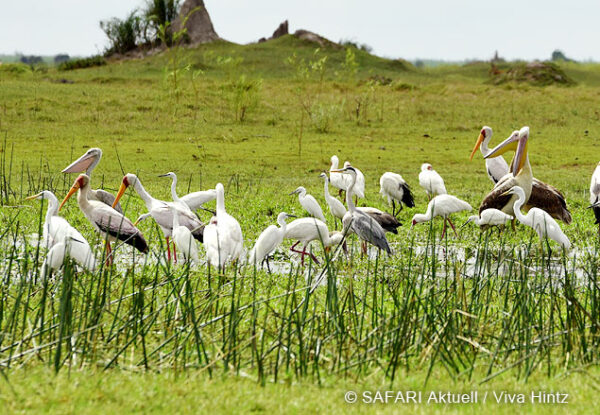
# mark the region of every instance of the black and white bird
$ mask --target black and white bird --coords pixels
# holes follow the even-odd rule
[[[415,207],[413,196],[410,188],[401,175],[393,172],[385,172],[380,178],[380,193],[382,197],[387,198],[389,204],[391,203],[393,210],[392,215],[396,217],[396,200],[398,203],[400,212],[403,208],[403,204],[410,208]]]
[[[62,170],[62,173],[85,173],[90,179],[93,171],[102,158],[102,150],[99,148],[91,148],[78,159]],[[124,213],[119,203],[114,204],[115,199],[114,195],[102,189],[90,189],[87,196],[92,200],[96,200],[111,206],[120,213]]]
[[[595,224],[599,225],[598,232],[600,236],[600,206],[596,206],[600,201],[600,161],[596,167],[592,175],[590,187],[590,208],[592,208],[596,219]]]

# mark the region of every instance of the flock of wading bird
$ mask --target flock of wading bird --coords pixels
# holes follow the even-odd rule
[[[56,197],[49,191],[44,191],[27,199],[48,199],[48,207],[43,230],[43,241],[49,250],[43,266],[47,269],[59,269],[67,258],[71,258],[88,270],[95,270],[96,259],[86,239],[57,213],[76,191],[80,209],[105,242],[107,267],[112,264],[111,242],[120,241],[144,253],[148,253],[148,243],[136,225],[147,217],[152,217],[160,227],[166,239],[168,261],[177,261],[177,250],[183,255],[183,262],[199,265],[197,241],[204,243],[207,264],[221,269],[229,262],[246,260],[242,230],[238,221],[226,211],[224,188],[221,182],[213,189],[191,193],[180,198],[176,193],[177,177],[173,172],[162,175],[172,179],[171,191],[172,203],[155,199],[145,189],[137,176],[130,173],[124,176],[116,197],[104,190],[91,188],[91,174],[103,155],[100,149],[92,148],[65,169],[62,173],[81,173],[60,205]],[[300,204],[310,216],[287,222],[293,215],[281,211],[277,218],[278,227],[272,224],[261,233],[250,253],[248,263],[255,266],[269,265],[268,258],[285,239],[296,240],[289,250],[301,254],[302,265],[307,254],[318,264],[318,260],[307,248],[311,241],[318,240],[327,249],[341,243],[345,251],[345,235],[354,232],[362,242],[362,252],[366,253],[367,242],[391,255],[392,251],[386,237],[386,232],[396,233],[400,223],[395,216],[404,206],[415,207],[411,189],[401,175],[387,171],[380,177],[380,193],[392,206],[392,214],[370,207],[357,207],[352,198],[365,198],[365,179],[361,171],[347,162],[340,169],[337,156],[332,156],[329,174],[323,173],[325,201],[337,227],[337,220],[341,220],[341,231],[329,231],[323,211],[317,200],[300,186],[289,195],[297,194]],[[529,128],[524,126],[490,151],[488,144],[492,136],[492,128],[485,126],[481,131],[471,156],[479,149],[485,158],[488,177],[495,183],[493,188],[480,205],[479,215],[470,216],[467,222],[473,222],[484,230],[493,227],[500,229],[510,220],[514,229],[516,220],[536,231],[541,241],[553,240],[566,250],[572,246],[555,219],[570,224],[571,217],[563,195],[555,188],[533,177],[528,155]],[[454,213],[473,210],[470,204],[447,193],[442,177],[427,163],[421,166],[419,182],[429,196],[429,203],[425,214],[414,214],[411,227],[439,216],[443,219],[442,239],[448,223],[457,234],[450,217]],[[129,187],[133,188],[144,202],[148,212],[133,222],[124,215],[119,201]],[[600,224],[600,162],[592,177],[590,204]],[[216,198],[216,209],[208,224],[203,224],[194,212],[206,203]],[[329,184],[339,190],[340,198],[345,191],[346,206],[329,192]],[[506,151],[515,151],[510,166],[502,156]],[[302,250],[295,249],[302,242]],[[521,208],[529,212],[523,215]]]

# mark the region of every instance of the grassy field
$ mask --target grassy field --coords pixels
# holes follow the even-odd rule
[[[403,61],[392,61],[341,48],[324,48],[287,36],[270,42],[246,46],[218,43],[193,49],[174,49],[144,59],[116,61],[105,66],[74,71],[34,70],[18,65],[0,65],[0,278],[0,404],[12,412],[104,412],[109,408],[157,412],[176,405],[187,413],[209,408],[212,412],[392,412],[396,406],[347,405],[343,402],[344,391],[375,389],[555,391],[565,388],[573,397],[570,412],[593,412],[600,342],[597,227],[588,206],[589,178],[598,161],[596,151],[600,137],[600,65],[566,63],[561,68],[578,83],[571,87],[519,84],[491,85],[486,63],[418,69]],[[149,256],[134,256],[128,247],[118,248],[116,266],[91,275],[68,268],[52,281],[39,277],[44,254],[35,241],[45,212],[39,202],[24,202],[26,196],[50,188],[62,199],[75,178],[59,172],[90,147],[101,147],[105,154],[93,177],[93,184],[115,192],[124,173],[135,172],[154,197],[169,200],[169,181],[156,176],[171,170],[180,176],[179,194],[225,183],[227,210],[240,221],[248,251],[261,230],[274,222],[280,210],[303,216],[296,197],[287,195],[301,184],[323,204],[322,171],[328,169],[331,154],[350,161],[366,175],[366,199],[360,204],[388,209],[378,192],[380,175],[386,171],[400,172],[413,188],[417,206],[398,215],[405,226],[389,238],[396,255],[360,257],[357,241],[352,241],[350,259],[334,251],[329,257],[316,244],[313,248],[322,262],[301,267],[297,257],[288,258],[287,242],[276,256],[277,272],[271,274],[245,266],[220,274],[203,266],[193,270],[167,265],[159,230],[150,220],[139,225],[152,246]],[[421,164],[428,161],[444,178],[449,192],[477,206],[491,188],[480,154],[470,163],[468,156],[483,124],[495,128],[494,145],[525,124],[531,126],[530,158],[535,176],[562,190],[575,220],[563,229],[576,247],[571,253],[541,251],[534,232],[521,226],[516,232],[482,235],[476,227],[465,226],[459,236],[439,241],[440,222],[409,229],[412,214],[425,211],[427,198],[416,180]],[[73,200],[60,212],[92,242],[96,236]],[[123,200],[127,216],[134,219],[146,209],[130,189]],[[481,405],[434,408],[444,413],[480,411]],[[530,411],[562,411],[560,406],[536,405]],[[312,283],[319,276],[329,284],[313,288]],[[495,409],[514,412],[512,404]]]

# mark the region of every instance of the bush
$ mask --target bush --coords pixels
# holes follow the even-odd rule
[[[102,56],[98,55],[92,57],[76,59],[63,62],[58,66],[58,70],[62,71],[93,67],[105,65],[106,61]]]
[[[575,81],[568,77],[564,71],[557,65],[551,62],[531,62],[529,63],[520,63],[513,65],[507,70],[500,70],[494,67],[490,72],[492,77],[491,82],[497,85],[509,82],[522,83],[527,83],[534,86],[545,86],[555,84],[570,86],[575,84]]]
[[[173,40],[170,28],[171,24],[179,14],[180,4],[180,0],[149,0],[143,13],[145,22],[150,32],[145,31],[144,35],[147,40],[154,41],[159,40],[159,35],[161,28],[166,28],[166,41],[167,45],[171,45]]]
[[[136,11],[132,11],[126,19],[122,20],[117,18],[113,18],[109,20],[100,22],[100,26],[109,39],[110,45],[106,52],[107,56],[114,53],[120,53],[122,54],[135,49],[142,36],[143,30],[143,24],[142,19],[138,16]]]

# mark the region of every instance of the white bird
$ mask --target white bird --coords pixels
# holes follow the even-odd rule
[[[324,178],[324,193],[326,204],[328,205],[330,212],[333,216],[341,221],[346,213],[347,211],[344,205],[341,201],[336,198],[331,196],[329,192],[328,183],[329,185],[329,179],[326,173],[321,173],[319,177]]]
[[[591,180],[590,189],[590,206],[593,210],[596,219],[595,224],[599,225],[598,231],[600,235],[600,206],[592,206],[600,201],[600,161],[593,173]]]
[[[60,205],[59,210],[63,207],[67,200],[78,190],[77,200],[81,210],[97,232],[101,234],[106,243],[107,263],[112,264],[112,251],[110,243],[119,240],[134,247],[141,252],[148,253],[148,246],[142,234],[133,224],[129,219],[111,207],[102,202],[89,199],[89,177],[82,173],[76,180]]]
[[[313,196],[307,193],[306,189],[300,185],[297,189],[290,193],[290,195],[298,194],[299,201],[302,206],[311,216],[319,219],[324,222],[326,221],[322,210],[319,204]]]
[[[78,159],[62,170],[62,173],[85,173],[90,179],[93,171],[102,158],[102,150],[99,148],[91,148]],[[102,189],[90,189],[88,196],[91,200],[96,200],[111,206],[114,204],[115,196],[108,192]],[[117,203],[114,207],[119,213],[123,213],[121,206]]]
[[[183,203],[192,211],[200,209],[204,209],[203,206],[206,203],[215,199],[216,197],[216,190],[212,189],[201,191],[193,192],[179,198],[176,190],[178,181],[176,173],[170,172],[163,175],[158,176],[161,177],[170,177],[172,180],[171,192],[172,198],[174,202],[179,202]]]
[[[434,197],[440,195],[447,194],[444,182],[441,176],[433,169],[432,165],[428,163],[424,163],[421,167],[421,171],[419,175],[419,183],[421,187],[425,189],[430,200]]]
[[[505,159],[501,155],[496,157],[485,159],[486,169],[488,176],[493,183],[498,183],[509,171],[509,166]],[[478,148],[484,157],[490,152],[489,146],[488,146],[493,134],[491,127],[485,125],[481,130],[477,141],[470,156],[471,161]]]
[[[398,203],[400,212],[403,208],[402,202],[408,207],[415,207],[414,199],[409,186],[400,174],[389,172],[385,172],[380,179],[380,194],[388,200],[388,204],[392,203],[393,211],[392,215],[396,216],[396,207],[395,202],[398,201]]]
[[[285,212],[281,212],[277,218],[278,227],[274,225],[268,226],[259,236],[251,252],[249,262],[252,265],[260,266],[266,259],[267,267],[270,273],[268,257],[283,241],[286,232],[287,226],[286,220],[291,217],[296,217]]]
[[[59,206],[56,196],[51,192],[46,190],[32,196],[26,197],[27,201],[35,199],[40,200],[44,199],[48,200],[48,206],[43,227],[42,244],[50,249],[47,256],[47,259],[51,257],[50,252],[51,250],[56,258],[50,261],[51,264],[57,263],[59,268],[64,261],[65,251],[68,257],[72,258],[80,265],[88,271],[93,272],[96,266],[96,262],[92,251],[89,244],[82,234],[73,227],[63,218],[57,215]],[[60,243],[62,248],[51,249]],[[58,258],[62,250],[62,260]],[[57,268],[50,266],[54,269],[58,269]]]
[[[337,172],[349,175],[351,179],[351,183],[346,194],[346,202],[349,210],[343,219],[344,231],[347,232],[350,228],[362,240],[370,243],[380,249],[384,250],[390,255],[392,253],[385,235],[385,231],[379,223],[372,217],[368,214],[356,208],[352,200],[352,196],[357,176],[355,170],[351,165]],[[363,245],[363,253],[367,246]]]
[[[216,192],[216,215],[211,218],[210,223],[206,226],[204,236],[204,244],[206,251],[207,260],[209,264],[222,269],[226,263],[238,260],[241,256],[243,252],[243,237],[241,228],[237,220],[227,213],[225,208],[224,189],[223,184],[219,183],[215,186]]]
[[[457,237],[458,235],[452,222],[449,217],[451,214],[463,211],[469,211],[473,209],[470,204],[452,195],[443,194],[435,197],[429,202],[427,210],[425,214],[416,214],[413,216],[411,229],[416,224],[432,220],[435,216],[440,216],[444,218],[443,230],[442,232],[441,239],[443,239],[445,235],[447,221],[454,231]]]
[[[337,172],[339,168],[339,158],[334,154],[331,158],[331,164],[329,172],[330,174],[329,176],[331,185],[339,189],[339,194],[340,196],[342,191],[346,191],[350,183],[350,177],[341,173]]]
[[[184,261],[189,262],[196,266],[199,263],[198,258],[198,249],[191,231],[186,227],[179,224],[179,210],[174,206],[170,204],[170,208],[173,215],[172,236],[173,241],[176,247],[184,256]]]
[[[538,235],[541,243],[546,238],[552,239],[565,249],[569,250],[571,246],[570,240],[562,231],[560,227],[550,214],[539,208],[531,208],[526,215],[522,215],[521,208],[525,204],[526,196],[525,192],[520,186],[515,186],[504,193],[507,195],[516,195],[517,199],[513,207],[515,216],[519,222],[534,229]]]
[[[344,236],[343,232],[334,231],[330,232],[325,223],[315,218],[301,218],[293,221],[287,225],[285,233],[285,239],[292,239],[298,241],[289,249],[293,252],[301,254],[302,265],[304,265],[304,259],[305,255],[311,256],[315,263],[319,264],[319,262],[313,254],[306,251],[307,246],[313,241],[320,241],[326,249],[341,242]],[[302,242],[304,248],[300,251],[294,248]]]
[[[499,227],[505,225],[507,221],[513,220],[513,216],[507,214],[497,209],[490,208],[481,212],[479,216],[475,215],[470,216],[463,226],[470,222],[473,222],[477,225],[483,230],[487,230],[489,228],[493,226]]]
[[[153,198],[145,189],[137,176],[133,174],[129,173],[123,177],[122,182],[114,202],[118,202],[128,187],[132,186],[144,202],[149,214],[140,216],[136,222],[138,223],[149,215],[152,216],[161,229],[166,239],[168,260],[171,261],[170,238],[172,234],[173,220],[173,214],[170,205],[174,206],[178,210],[179,216],[179,223],[187,228],[191,231],[194,238],[201,242],[203,241],[203,235],[204,225],[190,209],[181,207],[181,205],[174,202],[167,202]]]

